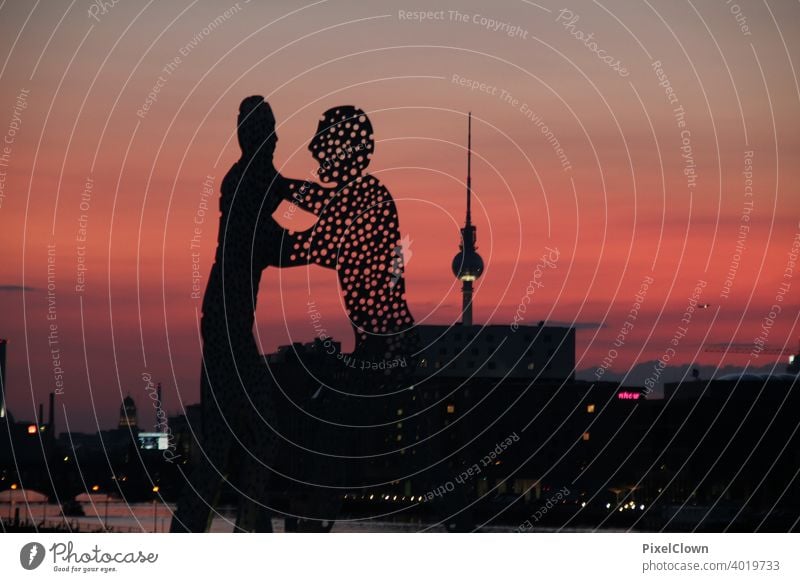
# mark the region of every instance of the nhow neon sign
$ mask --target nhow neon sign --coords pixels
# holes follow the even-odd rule
[[[627,391],[622,391],[617,394],[617,398],[623,400],[638,400],[641,396],[641,392]]]

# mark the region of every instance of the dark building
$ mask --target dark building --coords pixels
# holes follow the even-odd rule
[[[537,326],[482,325],[421,325],[416,327],[424,349],[415,373],[421,384],[424,378],[468,378],[476,374],[485,378],[495,378],[562,381],[575,379],[575,332],[574,328],[547,326],[543,322]]]
[[[183,413],[169,418],[168,426],[169,426],[174,447],[173,451],[181,464],[185,464],[197,461],[201,453],[199,442],[202,431],[202,417],[200,404],[192,404],[186,406]]]
[[[6,377],[7,339],[0,338],[0,420],[5,419],[7,414],[6,409],[5,393]]]
[[[735,531],[786,531],[800,519],[798,468],[800,464],[800,386],[796,375],[779,373],[772,375],[731,375],[708,381],[687,381],[665,385],[665,395],[658,424],[659,441],[655,446],[660,452],[658,464],[667,477],[658,496],[661,517],[677,529],[700,523],[700,528],[712,530],[725,527]]]

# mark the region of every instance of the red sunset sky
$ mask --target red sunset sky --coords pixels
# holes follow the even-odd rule
[[[800,54],[800,6],[795,2],[743,3],[737,14],[726,2],[573,2],[571,20],[555,2],[315,2],[182,2],[122,2],[92,17],[90,2],[6,2],[0,9],[0,132],[11,139],[2,177],[0,291],[0,336],[9,339],[7,386],[9,407],[20,418],[32,418],[34,405],[54,389],[48,318],[48,245],[55,245],[55,304],[65,388],[59,399],[74,430],[112,426],[123,394],[145,399],[142,372],[164,383],[169,412],[199,399],[199,300],[192,299],[192,233],[207,176],[216,189],[238,154],[234,126],[240,100],[250,94],[265,94],[279,120],[276,165],[284,175],[305,178],[316,167],[306,147],[322,111],[339,104],[355,104],[370,113],[377,142],[371,168],[398,202],[401,232],[412,240],[406,273],[409,303],[418,322],[452,323],[459,318],[460,291],[449,269],[464,218],[466,113],[473,111],[473,208],[480,252],[489,267],[476,288],[476,322],[510,323],[545,246],[560,249],[558,267],[547,271],[524,322],[544,320],[585,324],[578,334],[578,370],[592,370],[606,355],[645,276],[653,278],[642,312],[612,368],[618,372],[663,355],[698,280],[708,282],[701,299],[711,307],[696,314],[671,364],[744,365],[750,356],[701,352],[703,343],[753,343],[783,283],[790,283],[766,343],[796,348],[800,270],[785,270],[800,227],[800,94],[795,64]],[[265,353],[290,341],[310,341],[314,332],[305,305],[312,298],[330,334],[352,344],[334,272],[304,268],[263,274],[257,333]],[[205,277],[216,245],[216,201],[202,226],[199,261]],[[727,299],[723,294],[742,224],[750,226]],[[86,215],[85,289],[77,293],[81,215]],[[594,47],[621,63],[627,75],[602,61],[578,33],[593,33]],[[541,128],[551,129],[569,162],[566,170]],[[687,180],[681,146],[690,145],[696,180]],[[745,195],[746,156],[752,152],[752,198]],[[421,10],[443,11],[420,23],[406,13]],[[141,108],[161,76],[159,93],[146,112]],[[92,183],[88,207],[80,208],[87,179]],[[753,366],[776,362],[762,355]],[[686,112],[679,128],[676,107]]]

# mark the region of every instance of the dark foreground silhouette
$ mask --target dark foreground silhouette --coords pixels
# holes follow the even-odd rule
[[[261,273],[270,265],[288,267],[313,264],[337,271],[343,301],[355,334],[354,358],[368,364],[347,373],[347,393],[327,398],[314,397],[316,407],[324,403],[340,418],[372,418],[376,400],[358,397],[393,396],[408,378],[418,342],[405,296],[404,267],[397,210],[389,191],[375,178],[365,172],[374,149],[373,127],[365,112],[348,105],[325,111],[309,149],[320,165],[318,175],[324,186],[315,182],[286,179],[276,172],[272,161],[277,141],[273,112],[260,96],[243,100],[238,117],[238,136],[242,154],[221,183],[219,242],[204,297],[201,330],[203,342],[201,398],[203,422],[201,458],[190,474],[170,529],[174,531],[206,532],[224,483],[229,483],[239,492],[236,531],[271,531],[270,492],[282,427],[288,423],[276,413],[276,395],[281,388],[267,371],[252,333]],[[281,513],[298,515],[287,520],[287,529],[330,529],[340,496],[335,490],[297,485],[296,496],[289,490]],[[271,216],[284,199],[320,217],[312,229],[302,232],[285,231]],[[323,480],[330,486],[342,485],[345,473],[358,480],[358,469],[334,462],[321,462],[315,471],[306,471],[307,483]],[[351,431],[341,452],[345,455],[357,439],[358,431]],[[327,514],[328,519],[304,519],[308,512]],[[365,458],[369,456],[368,448],[356,446]],[[324,439],[324,431],[314,430],[318,440]],[[332,388],[323,380],[319,390]]]

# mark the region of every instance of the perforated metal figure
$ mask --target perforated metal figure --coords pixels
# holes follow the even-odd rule
[[[315,264],[337,271],[344,304],[355,333],[354,357],[388,371],[381,363],[411,357],[417,342],[413,329],[414,321],[406,302],[402,246],[397,209],[390,193],[378,179],[366,172],[375,147],[372,124],[364,111],[352,106],[340,106],[328,110],[323,115],[309,149],[319,164],[318,174],[321,182],[334,187],[323,187],[315,183],[290,180],[282,182],[289,191],[283,195],[320,217],[312,229],[301,232],[289,232],[282,240],[280,262],[281,267]]]
[[[314,264],[337,271],[341,296],[354,331],[355,347],[350,360],[354,366],[344,369],[347,380],[336,386],[329,401],[331,417],[352,427],[345,436],[332,430],[331,439],[344,439],[346,453],[362,459],[327,463],[326,480],[354,486],[362,485],[369,465],[375,460],[374,453],[386,445],[382,429],[368,428],[371,423],[380,423],[387,414],[396,422],[396,411],[406,399],[419,341],[405,295],[403,243],[400,236],[398,213],[392,196],[379,180],[366,172],[375,148],[372,124],[364,111],[352,106],[330,108],[323,115],[308,148],[320,166],[317,172],[320,183],[285,179],[281,180],[282,196],[319,217],[313,227],[303,232],[287,231],[281,240],[279,266],[286,267]],[[315,514],[335,515],[341,490],[320,488],[311,495]],[[312,531],[322,523],[311,520],[287,520],[287,528]],[[330,365],[341,365],[333,357]]]

